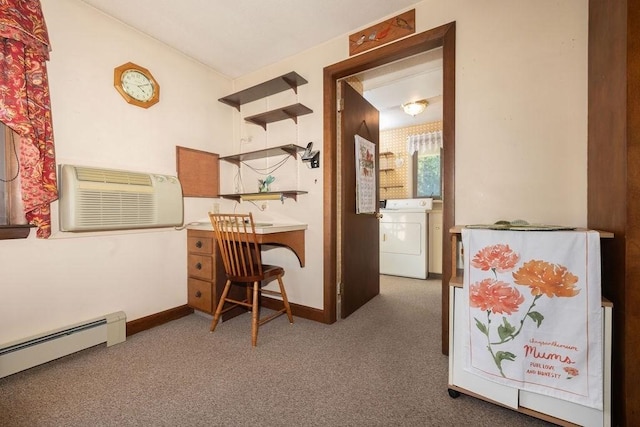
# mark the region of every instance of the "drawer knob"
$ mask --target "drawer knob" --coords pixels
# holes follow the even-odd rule
[[[195,294],[196,299],[197,298],[200,298],[202,295],[203,294],[199,291],[198,290]]]
[[[199,261],[198,264],[197,262],[195,266],[196,268],[196,269],[200,270],[202,269],[202,265]]]
[[[202,248],[203,244],[201,243],[203,242],[198,240],[195,244],[196,247],[198,248]]]

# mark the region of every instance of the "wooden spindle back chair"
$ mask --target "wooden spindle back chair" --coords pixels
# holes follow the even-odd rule
[[[252,214],[227,214],[209,213],[210,218],[222,258],[227,279],[220,300],[217,305],[210,329],[214,331],[222,314],[238,306],[243,306],[252,310],[252,345],[256,347],[259,326],[285,313],[287,314],[290,323],[294,323],[282,278],[284,271],[283,267],[262,264],[260,248],[258,243]],[[283,303],[283,308],[268,316],[260,318],[260,293],[281,296]],[[241,301],[228,297],[230,288],[234,284],[246,286],[246,299]],[[263,285],[274,279],[278,281],[280,292],[262,289]]]

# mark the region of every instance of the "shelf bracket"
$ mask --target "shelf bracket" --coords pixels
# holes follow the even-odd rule
[[[228,158],[223,160],[229,162],[238,167],[240,167],[241,163],[241,161],[240,159],[236,159]]]
[[[260,126],[266,131],[267,127],[267,123],[266,121],[262,121],[250,118],[245,118],[246,121]]]
[[[283,109],[282,112],[295,122],[297,125],[297,114],[286,109]]]
[[[281,150],[293,157],[295,159],[297,159],[297,155],[298,147],[293,145],[290,147],[281,147]]]
[[[240,102],[226,101],[224,102],[231,106],[236,108],[238,112],[241,112],[241,106]]]
[[[298,87],[296,82],[290,79],[285,76],[281,76],[282,80],[293,90],[296,95],[297,93],[297,87]]]

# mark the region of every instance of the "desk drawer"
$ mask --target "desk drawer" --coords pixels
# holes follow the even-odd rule
[[[210,280],[214,277],[212,275],[213,267],[213,262],[211,256],[204,256],[190,253],[188,256],[188,275],[199,278]]]
[[[194,236],[188,235],[188,252],[206,254],[212,254],[213,250],[214,239],[209,237]]]
[[[212,304],[212,283],[192,278],[188,278],[188,305],[194,308],[207,313],[211,313],[215,310]]]

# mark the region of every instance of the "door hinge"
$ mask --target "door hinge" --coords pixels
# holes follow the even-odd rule
[[[341,98],[337,100],[337,112],[341,112],[344,108],[344,100],[345,99]]]

